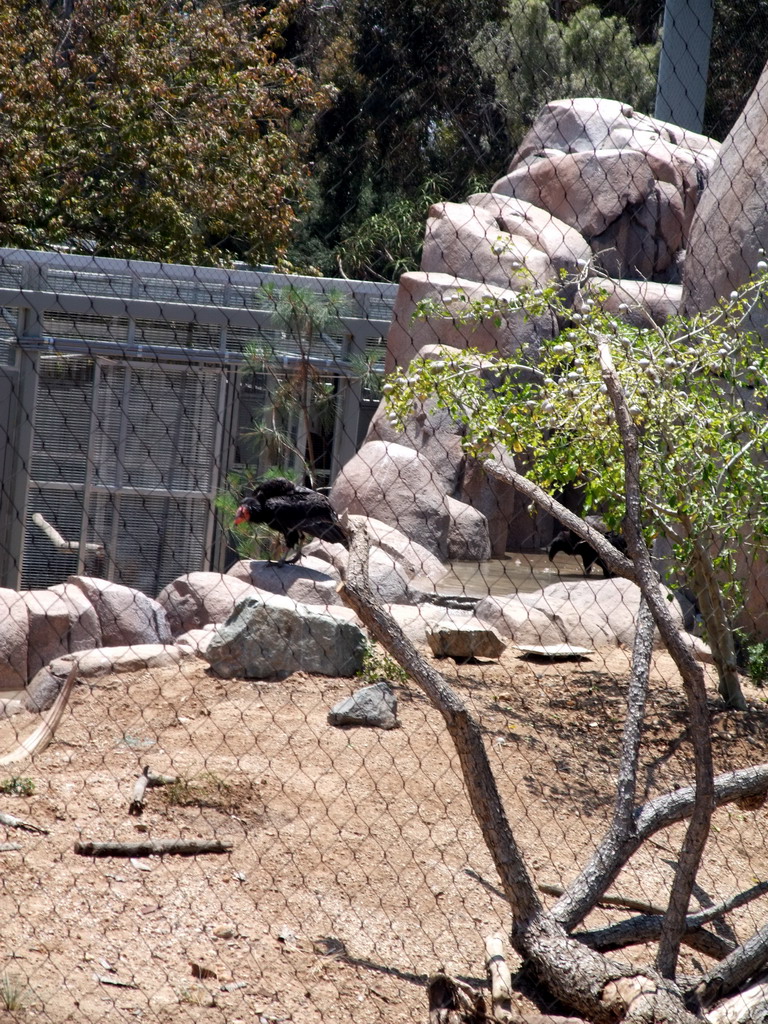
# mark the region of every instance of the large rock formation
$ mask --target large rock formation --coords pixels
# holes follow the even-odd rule
[[[414,357],[439,357],[440,350],[475,348],[482,354],[522,352],[535,360],[542,339],[554,336],[560,328],[551,315],[528,318],[517,308],[483,322],[461,323],[468,302],[487,296],[513,304],[521,287],[555,285],[577,310],[583,300],[604,293],[607,308],[640,326],[662,322],[681,310],[680,274],[690,227],[700,196],[718,156],[718,142],[639,113],[614,100],[579,98],[552,102],[542,109],[503,176],[485,193],[476,193],[463,202],[440,202],[429,209],[420,271],[401,277],[387,343],[386,369],[406,368]],[[385,519],[444,558],[478,559],[483,550],[498,556],[511,547],[530,550],[548,541],[512,489],[492,483],[467,464],[461,449],[462,428],[428,402],[414,408],[402,432],[390,426],[383,408],[375,415],[365,444],[337,478],[331,497],[336,508]],[[427,315],[420,306],[427,299],[443,307],[446,315]]]
[[[748,279],[760,259],[759,248],[768,249],[768,66],[766,66],[743,111],[723,143],[692,223],[683,283],[683,303],[687,313],[703,311]]]
[[[483,515],[470,506],[446,494],[432,470],[430,462],[416,450],[397,444],[371,440],[343,467],[332,488],[331,499],[337,509],[361,515],[375,514],[376,518],[392,525],[443,559],[461,559],[481,561],[490,557],[491,549],[487,521]]]

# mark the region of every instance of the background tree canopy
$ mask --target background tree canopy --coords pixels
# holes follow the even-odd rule
[[[648,44],[640,44],[638,30],[623,17],[637,5],[629,3],[605,16],[597,5],[547,3],[543,0],[455,0],[442,4],[421,0],[407,5],[398,0],[350,0],[326,15],[326,32],[318,38],[317,23],[300,28],[293,42],[324,80],[332,80],[338,90],[333,104],[318,119],[315,147],[315,199],[297,234],[291,257],[299,264],[313,263],[326,274],[396,279],[401,272],[418,266],[428,205],[439,200],[463,200],[470,192],[487,189],[505,170],[510,158],[542,104],[567,95],[598,95],[625,100],[645,111],[652,110],[658,49],[655,39],[663,6],[658,3],[643,23]]]
[[[99,0],[9,0],[0,11],[0,242],[32,248],[62,243],[101,254],[192,262],[277,261],[287,253],[297,269],[392,280],[418,265],[426,215],[432,201],[463,198],[499,178],[541,104],[553,99],[586,94],[616,98],[652,113],[663,0],[444,0],[334,0],[274,0],[262,8],[247,0]],[[763,56],[752,43],[768,31],[768,0],[716,1],[705,132],[722,138],[739,112],[760,71]]]
[[[82,0],[62,6],[10,0],[0,12],[0,234],[3,244],[42,248],[60,242],[106,255],[191,262],[238,256],[257,262],[279,252],[305,199],[304,164],[307,118],[321,106],[324,96],[305,72],[278,56],[285,24],[297,5],[296,0],[279,0],[268,14],[250,5],[207,0],[202,3],[157,3],[153,0]]]

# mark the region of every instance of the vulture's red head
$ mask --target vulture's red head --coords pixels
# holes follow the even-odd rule
[[[244,522],[250,522],[250,509],[243,503],[238,509],[234,521],[234,525],[238,525]]]

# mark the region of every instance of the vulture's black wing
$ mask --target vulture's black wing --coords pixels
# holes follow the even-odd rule
[[[314,490],[296,485],[291,485],[291,489],[284,489],[283,493],[274,493],[268,497],[262,497],[266,525],[282,532],[289,547],[293,547],[300,541],[301,535],[313,536],[334,543],[340,543],[348,546],[347,537],[330,502],[325,496]]]

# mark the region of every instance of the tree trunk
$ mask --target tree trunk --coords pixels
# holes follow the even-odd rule
[[[443,717],[458,754],[471,807],[498,872],[513,918],[511,943],[542,983],[560,1000],[585,1015],[594,1024],[613,1024],[622,1018],[631,1024],[648,1024],[663,1019],[669,1024],[694,1024],[696,1019],[684,1007],[682,995],[676,985],[651,971],[642,971],[605,957],[571,938],[540,902],[505,811],[485,749],[482,732],[469,711],[443,677],[428,664],[374,596],[367,575],[368,542],[364,527],[354,532],[350,550],[346,580],[339,591],[344,601],[353,608],[368,630],[411,676]]]
[[[693,555],[694,584],[719,678],[719,693],[729,707],[742,711],[747,710],[747,704],[741,689],[732,630],[717,574],[709,552],[703,543],[695,541]]]

